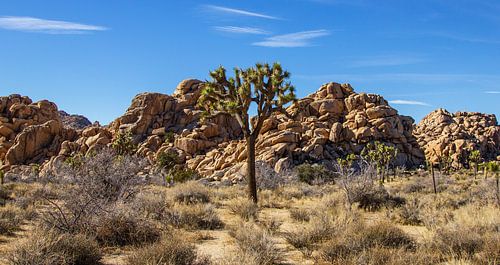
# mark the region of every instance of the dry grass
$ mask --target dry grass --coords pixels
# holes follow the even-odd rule
[[[29,237],[19,243],[8,256],[9,264],[14,265],[93,265],[100,264],[101,254],[97,242],[81,234],[60,234],[54,231],[36,230],[31,233]]]
[[[24,217],[25,214],[23,210],[17,207],[10,205],[8,205],[4,207],[0,207],[0,235],[12,235],[15,231],[19,229],[21,224],[22,224]]]
[[[151,245],[138,249],[128,256],[126,260],[126,264],[131,265],[209,265],[210,261],[206,258],[198,256],[194,245],[186,240],[183,235],[176,233],[164,235],[164,239]]]
[[[236,227],[230,230],[230,235],[234,237],[238,246],[239,252],[238,257],[240,257],[240,264],[259,265],[269,265],[280,264],[284,255],[277,246],[269,231],[261,228],[253,222],[245,222],[247,223],[242,223]]]
[[[227,202],[227,206],[230,211],[235,214],[242,218],[242,219],[247,221],[250,220],[257,220],[258,216],[259,209],[257,205],[250,200],[249,199],[240,197],[241,198],[236,198],[231,200]]]
[[[209,204],[198,204],[190,205],[180,204],[176,204],[167,209],[166,217],[161,221],[166,224],[171,225],[177,228],[196,229],[208,229],[210,230],[223,228],[224,224],[220,219],[213,205]]]
[[[198,182],[194,181],[188,181],[188,182],[180,184],[176,186],[172,189],[173,196],[173,200],[180,203],[190,204],[201,203],[206,203],[210,202],[210,196],[208,188],[204,186]]]

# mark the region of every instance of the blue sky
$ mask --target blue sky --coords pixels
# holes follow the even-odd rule
[[[331,81],[351,83],[357,92],[369,92],[383,95],[401,114],[413,116],[417,121],[429,112],[441,106],[451,111],[479,111],[500,115],[500,3],[496,0],[322,0],[184,1],[81,0],[6,0],[0,2],[0,96],[15,93],[27,95],[36,100],[48,99],[57,103],[60,109],[106,123],[123,114],[135,94],[148,91],[170,94],[181,80],[192,77],[206,80],[209,70],[221,65],[231,68],[235,66],[249,66],[256,62],[279,62],[292,73],[291,82],[296,85],[300,97],[315,91],[321,84]]]

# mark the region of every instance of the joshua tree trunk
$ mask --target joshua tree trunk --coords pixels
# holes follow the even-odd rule
[[[248,191],[249,197],[254,203],[258,203],[257,192],[256,178],[255,161],[255,147],[256,137],[252,135],[251,135],[246,138],[247,148],[247,171]]]
[[[432,176],[433,184],[434,193],[437,194],[437,189],[436,185],[435,174],[433,165],[431,165],[431,172]]]

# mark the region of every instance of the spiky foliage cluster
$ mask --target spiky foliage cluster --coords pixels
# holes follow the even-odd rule
[[[472,150],[469,155],[468,159],[470,163],[477,164],[480,162],[481,162],[481,154],[479,150]]]
[[[362,157],[376,166],[378,173],[381,174],[382,181],[384,181],[384,176],[385,172],[389,167],[391,162],[396,158],[397,154],[397,150],[394,146],[390,146],[377,141],[373,143],[368,143],[361,153]]]
[[[118,155],[129,155],[133,154],[136,150],[136,146],[133,141],[133,136],[131,132],[127,131],[128,132],[118,132],[114,139],[113,138],[112,147],[115,150]]]
[[[238,68],[234,68],[234,77],[227,78],[226,69],[222,66],[209,73],[212,80],[205,83],[199,101],[199,106],[206,110],[210,115],[215,115],[224,113],[234,116],[238,121],[246,137],[252,134],[258,134],[263,123],[274,111],[283,111],[283,106],[295,100],[295,89],[287,80],[290,76],[289,72],[283,70],[279,63],[275,63],[271,66],[268,64],[257,64],[253,67],[245,69]],[[257,122],[251,126],[250,118],[248,112],[252,103],[255,103],[257,108]]]

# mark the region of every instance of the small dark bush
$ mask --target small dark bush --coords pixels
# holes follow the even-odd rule
[[[296,168],[298,175],[299,180],[308,184],[312,184],[317,181],[322,182],[330,182],[334,180],[334,176],[331,171],[327,170],[323,165],[317,164],[303,164],[296,167]]]

